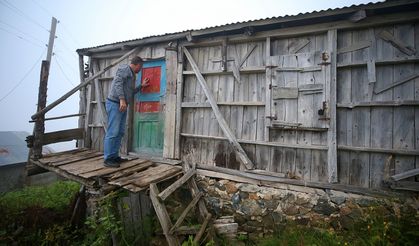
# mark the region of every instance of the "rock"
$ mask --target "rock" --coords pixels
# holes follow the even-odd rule
[[[216,182],[215,185],[216,188],[222,191],[225,191],[226,189],[226,187],[224,186],[225,185],[219,182]]]
[[[338,196],[331,196],[330,198],[332,202],[338,205],[339,205],[343,204],[346,200],[346,197]]]
[[[336,208],[329,203],[326,198],[320,198],[318,201],[317,205],[314,206],[313,209],[316,212],[324,215],[328,215],[328,216],[337,211],[337,208]]]
[[[367,207],[372,206],[377,204],[376,200],[371,199],[363,197],[361,198],[356,198],[355,201],[359,206],[363,207]]]
[[[354,226],[355,222],[354,222],[355,220],[351,217],[353,216],[343,216],[339,218],[340,226],[341,224],[342,229],[348,230],[352,230],[355,229]]]
[[[264,200],[268,201],[272,200],[273,196],[273,194],[269,193],[270,194],[262,193],[257,193],[258,197],[259,197]]]
[[[238,190],[238,189],[235,184],[236,183],[231,182],[227,182],[225,185],[225,186],[227,193],[232,194],[232,193],[236,193]]]
[[[258,197],[257,193],[249,193],[249,199],[254,200],[259,200],[259,195]]]
[[[340,208],[340,212],[341,216],[345,216],[350,214],[352,213],[352,209],[348,207],[345,206],[345,207]]]
[[[299,207],[299,209],[298,210],[300,215],[304,215],[310,212],[312,210],[309,208],[303,207]]]
[[[295,202],[296,198],[296,196],[292,193],[287,193],[283,199],[284,202],[293,203]]]
[[[279,201],[275,200],[269,200],[265,201],[265,208],[269,209],[267,210],[272,210],[276,209],[279,203]]]
[[[310,197],[307,195],[300,195],[296,197],[295,202],[297,205],[301,205],[308,204],[310,201]]]
[[[286,215],[290,215],[290,216],[298,214],[299,210],[298,212],[298,206],[296,206],[292,204],[287,204],[286,206],[282,208],[282,210]]]
[[[247,232],[252,233],[257,231],[257,227],[251,226],[245,224],[240,228],[243,230]]]
[[[221,206],[222,206],[219,199],[217,198],[212,197],[208,197],[207,199],[206,197],[207,205],[217,214],[221,213],[220,212]]]
[[[239,193],[235,193],[232,197],[231,200],[233,208],[237,210],[238,208],[239,210],[239,207],[241,200]]]
[[[251,184],[243,184],[239,186],[239,189],[243,192],[250,192],[248,193],[254,192],[258,192],[261,188],[259,186]]]
[[[249,196],[249,194],[245,192],[240,192],[239,194],[241,199],[243,200],[248,198]]]
[[[306,217],[297,217],[295,220],[296,223],[300,225],[308,225],[310,221],[310,219]]]
[[[262,214],[262,210],[261,208],[255,200],[244,200],[242,203],[241,207],[241,211],[245,214],[249,216],[256,215],[260,215]]]

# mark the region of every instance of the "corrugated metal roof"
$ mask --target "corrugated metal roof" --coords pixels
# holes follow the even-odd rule
[[[199,29],[193,29],[176,32],[157,35],[153,35],[136,39],[126,40],[97,46],[79,49],[77,50],[80,51],[103,47],[109,45],[115,45],[124,43],[129,42],[133,42],[151,38],[164,37],[164,36],[173,35],[195,31],[204,31],[212,29],[220,28],[225,27],[237,25],[248,24],[255,22],[286,19],[293,17],[303,17],[306,15],[320,14],[332,11],[339,11],[348,9],[353,8],[361,8],[369,6],[373,6],[382,4],[385,2],[370,2],[364,4],[354,5],[331,9],[331,8],[324,10],[316,11],[301,13],[294,15],[289,15],[273,17],[264,18],[258,19],[239,22],[230,23],[226,24],[207,27]],[[392,0],[395,2],[397,1]]]

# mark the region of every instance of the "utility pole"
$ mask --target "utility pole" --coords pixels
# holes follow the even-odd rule
[[[37,110],[37,112],[41,111],[42,109],[46,107],[48,79],[49,75],[51,59],[53,52],[53,47],[54,43],[57,21],[56,17],[52,17],[51,26],[48,45],[48,50],[46,60],[43,60],[41,68],[39,88]],[[45,131],[45,115],[43,114],[37,118],[34,126],[33,137],[33,147],[32,145],[33,155],[34,159],[38,159],[42,157],[43,136]]]

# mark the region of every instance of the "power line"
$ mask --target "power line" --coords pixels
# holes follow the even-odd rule
[[[0,5],[1,4],[8,8],[19,15],[25,18],[29,21],[40,27],[48,32],[49,32],[49,30],[43,26],[38,22],[32,18],[30,17],[18,8],[12,4],[8,1],[6,0],[4,0],[5,2],[0,1]]]
[[[44,42],[40,40],[34,36],[30,34],[25,32],[14,26],[1,20],[0,19],[0,23],[1,23],[7,26],[12,29],[14,29],[14,30],[19,32],[37,41],[41,43],[42,43]]]
[[[64,57],[60,55],[59,56],[57,52],[58,51],[54,52],[54,54],[57,58],[59,57],[61,62],[63,62],[66,67],[69,67],[72,71],[73,72],[77,74],[78,74],[76,67],[76,65],[70,65],[70,63],[66,62],[66,58],[65,60]]]
[[[1,30],[14,36],[31,44],[37,46],[41,48],[43,48],[42,46],[38,44],[33,42],[33,41],[27,39],[17,34],[5,29],[1,27],[0,26],[0,30]]]
[[[71,82],[71,81],[66,74],[58,61],[58,60],[57,56],[54,56],[55,61],[56,61],[60,71],[61,71],[63,75],[70,84],[74,87],[76,86]]]
[[[76,45],[80,47],[82,46],[74,37],[69,30],[64,24],[61,20],[59,20],[59,24],[61,24],[61,25],[66,32],[70,38]],[[34,0],[32,0],[36,5],[46,13],[51,16],[54,16],[51,11],[50,11],[46,8],[40,4],[40,3]]]
[[[42,58],[42,56],[44,56],[46,50],[44,50],[41,55],[38,59],[30,69],[16,85],[4,96],[0,99],[0,103],[2,101],[12,93],[26,78],[32,71],[36,66]]]

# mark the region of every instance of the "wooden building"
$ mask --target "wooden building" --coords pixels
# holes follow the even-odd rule
[[[106,128],[106,114],[104,104],[114,74],[119,64],[127,63],[134,54],[145,59],[144,69],[137,76],[137,84],[145,77],[151,78],[151,86],[140,92],[131,103],[126,137],[124,141],[124,152],[168,159],[184,159],[192,156],[198,166],[219,172],[252,173],[286,177],[309,185],[332,184],[343,187],[355,187],[381,190],[389,188],[382,182],[390,176],[410,171],[413,176],[402,186],[417,187],[415,177],[419,163],[419,32],[419,0],[403,0],[361,5],[296,15],[257,20],[143,38],[77,50],[80,60],[81,87],[80,112],[79,128],[84,128],[85,138],[79,142],[81,146],[103,151],[103,139]],[[97,77],[86,82],[86,77]],[[90,66],[85,71],[85,62]]]

